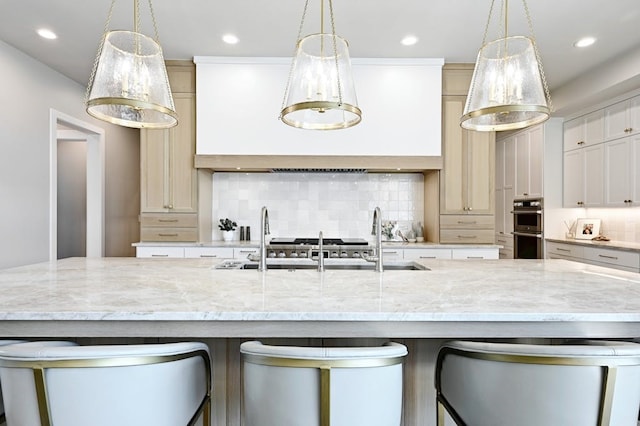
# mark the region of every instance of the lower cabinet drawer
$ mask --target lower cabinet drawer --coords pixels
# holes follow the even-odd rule
[[[470,244],[494,244],[495,236],[493,229],[482,230],[458,229],[440,229],[440,243],[447,243]]]
[[[584,247],[576,245],[566,244],[551,242],[547,242],[546,247],[547,258],[553,256],[556,258],[580,258],[584,257]]]
[[[167,228],[186,227],[197,227],[198,223],[198,218],[197,214],[185,213],[156,213],[158,214],[150,213],[145,213],[140,215],[140,222],[142,227],[163,227]]]
[[[495,225],[495,219],[493,215],[440,215],[440,225],[441,229],[493,229]]]
[[[499,259],[499,252],[498,248],[492,249],[473,248],[475,249],[456,249],[452,250],[452,259]]]
[[[603,263],[615,267],[619,267],[637,272],[640,268],[640,254],[638,253],[620,250],[616,250],[599,248],[584,247],[584,256],[587,260],[599,263]]]
[[[141,227],[141,241],[154,242],[196,242],[198,239],[198,233],[197,228],[171,228],[149,227]]]
[[[230,247],[186,247],[184,258],[221,258],[230,259],[234,257],[234,249]]]
[[[180,247],[136,247],[136,257],[141,258],[149,258],[153,257],[168,258],[184,258],[184,248]]]
[[[404,259],[407,260],[434,259],[452,259],[452,253],[451,249],[445,249],[427,248],[425,249],[404,249]]]

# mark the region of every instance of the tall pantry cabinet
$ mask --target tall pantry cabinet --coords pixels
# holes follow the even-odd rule
[[[141,241],[160,241],[187,242],[206,241],[211,239],[211,218],[207,211],[211,211],[211,176],[209,172],[197,170],[194,166],[194,159],[196,146],[195,77],[195,65],[189,61],[167,61],[167,69],[178,118],[178,126],[164,130],[141,129]]]
[[[443,169],[440,175],[440,243],[494,243],[494,203],[495,133],[469,131],[461,128],[460,123],[473,70],[473,64],[445,64],[443,71],[443,127]]]

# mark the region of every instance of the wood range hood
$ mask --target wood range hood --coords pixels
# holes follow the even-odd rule
[[[369,172],[391,173],[422,172],[442,169],[443,160],[441,156],[350,156],[327,155],[317,156],[295,155],[195,155],[195,168],[209,169],[215,172],[270,172],[276,170],[307,171],[311,172],[316,171],[329,170],[337,172],[342,171],[347,172],[355,170],[361,170]]]

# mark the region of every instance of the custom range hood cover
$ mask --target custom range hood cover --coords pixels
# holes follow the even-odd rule
[[[402,172],[441,169],[442,67],[445,61],[441,58],[427,59],[352,58],[353,76],[358,86],[358,101],[364,113],[361,123],[351,128],[328,131],[303,130],[283,125],[278,118],[283,89],[290,66],[291,58],[195,57],[197,94],[196,99],[197,121],[196,167],[222,171],[270,171],[274,169],[364,169],[369,171]]]

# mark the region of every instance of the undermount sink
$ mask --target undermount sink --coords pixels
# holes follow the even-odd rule
[[[276,263],[267,263],[267,270],[287,270],[291,271],[300,270],[311,270],[319,268],[317,263],[309,261],[280,261]],[[358,262],[338,261],[332,262],[326,261],[324,265],[324,270],[364,270],[371,271],[375,270],[375,264],[370,262]],[[396,262],[383,263],[383,269],[387,271],[428,271],[430,269],[416,262]],[[229,260],[219,264],[214,268],[219,269],[252,270],[258,270],[258,262]]]

